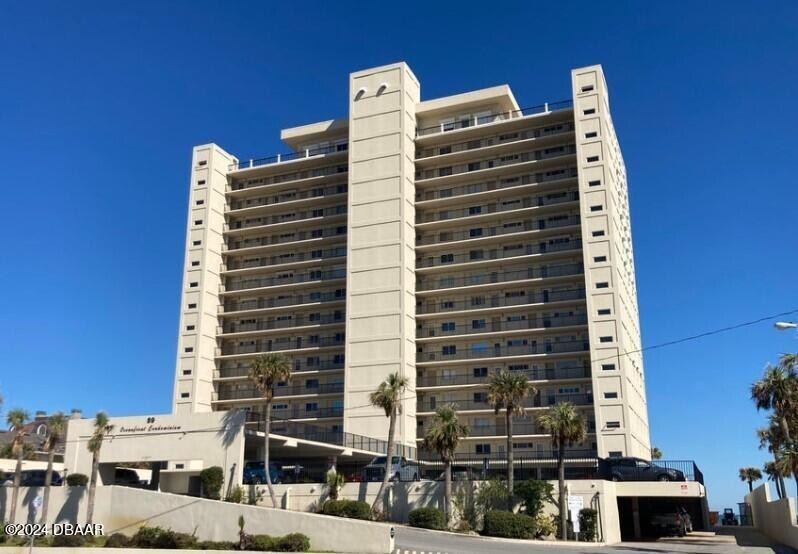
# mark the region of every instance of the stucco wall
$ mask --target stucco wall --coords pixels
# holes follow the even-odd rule
[[[794,497],[789,497],[778,500],[771,500],[770,486],[766,483],[761,485],[745,496],[745,502],[751,506],[754,526],[761,532],[774,541],[798,549],[798,525],[796,525],[796,502]]]

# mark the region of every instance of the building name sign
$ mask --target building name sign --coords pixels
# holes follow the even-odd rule
[[[121,433],[147,433],[169,431],[178,431],[182,429],[182,425],[162,425],[151,424],[147,425],[120,426],[119,431]]]

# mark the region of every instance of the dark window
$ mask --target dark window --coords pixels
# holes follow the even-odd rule
[[[194,223],[196,225],[201,225],[203,222],[203,220],[195,220]]]
[[[195,326],[193,325],[188,325],[186,328],[187,331],[190,331],[195,329]]]
[[[588,183],[590,187],[599,186],[601,186],[601,181],[599,180],[592,180],[588,182]]]
[[[188,309],[195,309],[197,305],[194,303],[189,303],[188,305]]]
[[[487,392],[476,392],[478,393],[473,393],[473,401],[476,403],[486,403],[487,401]]]
[[[187,369],[189,370],[183,370],[183,375],[191,375],[192,371],[193,370]]]
[[[482,207],[480,206],[473,206],[468,208],[469,215],[476,215],[482,213]]]
[[[585,134],[585,137],[586,139],[593,138],[597,137],[597,132],[589,132]]]
[[[487,375],[487,367],[479,367],[477,368],[473,368],[473,376],[476,377],[486,377]]]
[[[204,180],[199,180],[197,183],[198,187],[199,186],[205,185],[206,181]]]
[[[614,341],[612,336],[603,336],[599,338],[601,343],[606,343]]]
[[[618,393],[616,392],[605,392],[604,394],[604,398],[607,399],[617,399],[618,397]]]
[[[603,209],[603,205],[595,205],[590,207],[590,211],[592,212],[596,212],[604,210]]]
[[[588,163],[597,162],[599,161],[599,157],[597,156],[588,156],[586,160]]]
[[[203,160],[198,162],[198,165],[203,166],[207,164],[207,161],[205,160]]]
[[[584,115],[590,115],[595,113],[595,109],[594,109],[590,108],[592,109],[587,109],[583,111]]]
[[[198,286],[198,282],[191,282],[189,286],[191,287],[189,288],[194,288]]]
[[[196,205],[204,205],[205,200],[197,200],[196,203]]]
[[[609,451],[608,453],[608,457],[615,458],[623,457],[621,456],[623,455],[622,451]]]
[[[588,85],[581,87],[581,91],[584,92],[588,92],[593,90],[594,89],[593,85]]]
[[[609,309],[599,309],[598,311],[598,315],[609,315],[611,314],[611,310]]]
[[[187,353],[189,353],[193,352],[194,348],[192,347],[187,347],[183,350]]]
[[[606,424],[606,428],[611,429],[617,429],[621,427],[620,422],[616,421],[608,421]]]
[[[615,364],[611,363],[609,364],[602,364],[602,367],[601,365],[602,370],[615,370],[616,367]]]
[[[594,262],[598,263],[601,262],[605,262],[607,261],[607,257],[605,256],[597,256],[595,257],[594,258]]]
[[[454,322],[443,322],[441,325],[441,329],[444,333],[445,332],[455,331],[456,327],[456,326]]]
[[[192,261],[191,264],[192,267],[195,267],[200,265],[200,262],[198,261]]]
[[[600,283],[596,283],[596,288],[602,289],[603,288],[609,288],[609,286],[608,282],[598,282]]]
[[[477,454],[488,454],[488,456],[491,452],[491,445],[489,444],[476,444],[475,446],[475,450]]]
[[[593,237],[598,237],[606,235],[604,230],[599,230],[597,231],[593,231],[592,234]]]
[[[193,241],[193,246],[197,246],[201,245],[201,241],[199,240],[197,241]]]
[[[181,393],[181,398],[189,398],[189,393],[185,392],[183,393]]]

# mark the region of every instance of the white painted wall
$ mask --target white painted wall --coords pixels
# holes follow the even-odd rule
[[[793,496],[777,500],[772,500],[770,486],[766,483],[761,485],[745,496],[745,502],[751,506],[754,526],[765,535],[776,542],[794,548],[798,548],[798,525],[796,525],[796,500]]]

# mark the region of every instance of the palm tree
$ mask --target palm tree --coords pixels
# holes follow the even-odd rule
[[[274,393],[274,388],[277,383],[290,381],[291,375],[291,363],[284,355],[269,353],[258,356],[251,362],[249,377],[265,402],[264,429],[264,467],[266,480],[273,507],[278,507],[270,475],[269,444],[271,417],[271,410]]]
[[[41,524],[47,524],[47,518],[53,470],[53,466],[55,454],[55,449],[63,434],[67,421],[63,413],[57,412],[48,418],[48,425],[47,423],[48,435],[45,443],[45,447],[48,453],[48,461],[45,479],[45,490],[44,494],[41,518]]]
[[[792,474],[794,476],[798,475],[798,448],[794,443],[790,443],[780,450],[775,461],[776,469],[783,475],[788,475]],[[798,487],[798,479],[796,479],[796,484]]]
[[[379,385],[376,391],[372,392],[368,398],[373,407],[382,408],[389,421],[389,425],[387,441],[385,469],[382,482],[372,507],[372,513],[380,506],[388,481],[393,476],[390,475],[394,448],[394,439],[397,413],[401,411],[400,397],[408,384],[408,379],[395,372]]]
[[[424,447],[437,452],[444,464],[445,480],[444,510],[447,528],[451,526],[452,510],[451,511],[452,484],[451,465],[459,442],[469,434],[469,428],[459,422],[455,408],[451,403],[438,408],[430,426],[426,431],[423,442]]]
[[[27,412],[21,409],[13,409],[8,412],[7,417],[7,422],[10,429],[13,428],[14,436],[12,443],[12,452],[16,459],[16,463],[13,484],[13,489],[9,522],[11,523],[15,522],[16,511],[21,480],[22,463],[24,450],[24,439],[25,433],[23,428],[29,417]]]
[[[661,450],[657,447],[651,447],[650,452],[650,453],[651,460],[658,460],[662,458],[663,454]]]
[[[496,416],[500,413],[501,409],[505,409],[507,452],[508,498],[508,509],[512,509],[514,481],[513,420],[514,415],[524,416],[523,400],[528,396],[537,392],[524,373],[502,370],[491,375],[488,387],[488,402],[494,409]]]
[[[798,404],[798,380],[795,367],[789,363],[776,366],[768,366],[762,379],[751,385],[751,397],[755,403],[757,410],[773,410],[780,426],[782,435],[785,442],[791,442],[791,432],[789,424],[789,418]]]
[[[762,479],[762,474],[760,470],[754,467],[739,468],[739,476],[740,480],[748,483],[750,493],[753,489],[752,482]]]
[[[765,462],[763,467],[763,471],[768,477],[768,481],[774,482],[779,499],[784,498],[785,492],[783,489],[783,476],[778,469],[775,461]]]
[[[561,539],[567,541],[567,517],[565,487],[565,446],[584,440],[586,433],[586,426],[584,417],[577,411],[573,404],[565,402],[554,405],[545,413],[538,417],[538,425],[551,435],[553,446],[558,449],[558,485]]]
[[[97,482],[99,470],[99,461],[103,442],[107,433],[113,429],[113,426],[109,424],[109,418],[105,412],[100,411],[95,415],[94,427],[92,435],[87,444],[87,448],[92,454],[92,469],[90,479],[87,503],[87,509],[86,522],[89,524],[93,523],[93,517]]]
[[[774,461],[766,463],[766,474],[771,475],[767,468],[771,466],[773,479],[776,483],[776,488],[781,498],[786,497],[786,489],[784,481],[785,474],[777,470],[776,461],[785,441],[782,435],[781,428],[775,416],[771,415],[769,418],[769,427],[757,429],[756,433],[759,440],[759,449],[767,448],[774,457]]]

